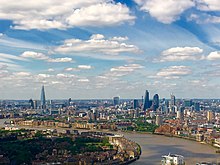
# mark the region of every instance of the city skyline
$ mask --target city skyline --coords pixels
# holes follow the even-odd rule
[[[141,98],[147,88],[152,95],[158,93],[161,98],[170,98],[170,93],[174,93],[177,98],[205,98],[209,99],[220,98],[220,69],[220,25],[220,2],[216,0],[171,0],[167,1],[159,0],[84,0],[77,1],[41,0],[36,2],[31,0],[13,1],[0,0],[0,99],[39,99],[40,86],[44,85],[48,99],[62,99],[66,98],[81,99],[88,99],[97,98],[104,99],[119,96],[123,98]]]

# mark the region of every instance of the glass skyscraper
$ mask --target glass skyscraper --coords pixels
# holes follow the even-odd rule
[[[149,94],[148,90],[146,90],[144,100],[144,105],[143,110],[145,111],[149,108],[150,108]]]
[[[43,84],[41,91],[41,107],[42,109],[46,109],[46,102],[45,93],[44,86]]]

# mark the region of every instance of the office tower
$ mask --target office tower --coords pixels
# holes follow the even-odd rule
[[[34,103],[32,99],[30,99],[29,102],[31,109],[34,109]]]
[[[172,93],[171,96],[171,106],[177,105],[176,104],[176,100],[174,95]]]
[[[153,106],[153,110],[156,111],[159,106],[159,95],[157,94],[155,94],[153,98],[153,103],[152,104]]]
[[[72,101],[70,97],[68,100],[68,106],[72,105],[71,104],[71,100]]]
[[[134,99],[133,102],[133,108],[136,109],[139,107],[139,101],[136,99]]]
[[[41,95],[41,109],[46,109],[46,102],[45,93],[44,86],[42,86]]]
[[[184,109],[185,108],[181,107],[177,110],[177,114],[176,118],[180,120],[178,121],[181,121],[181,123],[184,119]]]
[[[156,125],[160,126],[161,125],[163,124],[163,119],[161,115],[156,115]]]
[[[119,105],[120,102],[120,98],[118,97],[113,97],[113,102],[114,106]]]
[[[194,104],[192,104],[192,100],[184,100],[184,107],[190,107]]]
[[[196,111],[200,111],[200,104],[201,103],[197,102],[195,104],[194,102],[195,110]]]
[[[33,109],[38,109],[38,107],[37,100],[34,100],[33,103],[34,106]]]
[[[207,121],[210,123],[213,121],[214,115],[212,111],[207,111]]]
[[[145,111],[149,108],[150,108],[149,94],[148,90],[146,90],[144,99],[144,103],[143,107],[144,105],[143,110]]]

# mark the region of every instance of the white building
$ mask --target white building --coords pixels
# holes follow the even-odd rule
[[[169,155],[162,156],[162,162],[161,160],[162,164],[163,165],[184,165],[185,164],[184,159],[184,157],[180,155],[173,154],[169,154]]]

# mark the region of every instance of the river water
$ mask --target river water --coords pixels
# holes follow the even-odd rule
[[[216,149],[208,145],[199,143],[197,142],[183,139],[171,137],[167,137],[159,135],[144,134],[130,133],[124,133],[125,137],[130,139],[136,142],[141,145],[142,150],[142,154],[139,160],[133,163],[133,165],[144,165],[142,164],[151,165],[159,165],[161,160],[161,156],[163,155],[167,155],[170,153],[183,155],[185,158],[186,165],[194,165],[198,162],[206,161],[207,162],[220,162],[220,154],[215,153]]]
[[[198,162],[206,161],[209,162],[220,162],[220,154],[215,153],[216,149],[208,145],[198,143],[198,142],[183,139],[170,137],[167,137],[159,135],[144,134],[134,133],[123,133],[125,137],[136,142],[141,146],[142,150],[142,154],[140,158],[140,159],[133,163],[131,164],[134,165],[160,165],[161,157],[162,155],[166,155],[170,153],[183,155],[185,158],[186,165],[194,165]],[[4,127],[4,119],[0,119],[0,127]],[[38,128],[41,129],[43,128]]]

